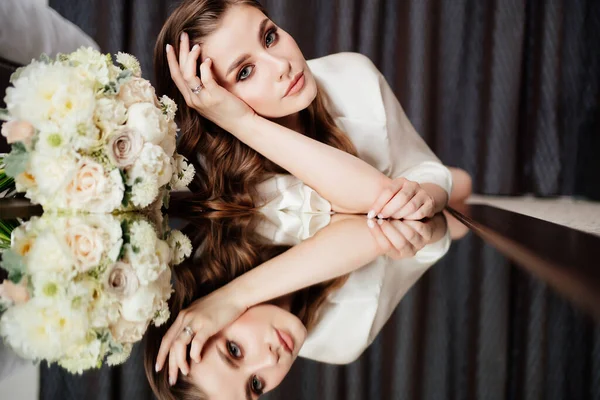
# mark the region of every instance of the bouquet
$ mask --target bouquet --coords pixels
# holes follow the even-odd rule
[[[122,364],[128,357],[134,343],[140,340],[151,322],[157,326],[168,320],[170,314],[167,303],[172,291],[170,267],[182,261],[191,254],[191,241],[179,231],[165,229],[153,224],[142,214],[90,214],[63,216],[47,214],[35,218],[12,230],[11,247],[3,252],[2,267],[8,271],[9,279],[0,284],[0,295],[3,312],[0,318],[0,334],[7,345],[24,358],[57,363],[72,373],[81,373],[85,370],[100,367],[105,360],[110,365]]]
[[[175,152],[177,127],[174,121],[177,105],[165,95],[159,101],[150,82],[142,78],[139,62],[130,54],[118,53],[116,60],[118,65],[113,64],[112,57],[89,48],[82,48],[70,54],[59,54],[55,60],[45,56],[16,71],[11,77],[11,87],[7,88],[5,100],[8,109],[0,110],[0,119],[7,121],[2,128],[2,133],[12,145],[12,151],[4,158],[4,173],[15,180],[16,190],[46,210],[74,210],[103,213],[143,209],[158,200],[162,200],[170,191],[186,188],[196,172],[186,159]]]

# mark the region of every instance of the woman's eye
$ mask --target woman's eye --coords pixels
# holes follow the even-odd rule
[[[252,72],[253,68],[254,67],[248,66],[246,67],[244,67],[240,72],[238,76],[238,81],[247,79]]]
[[[275,29],[267,34],[265,42],[267,46],[269,46],[273,44],[273,43],[276,39],[277,35]]]
[[[257,376],[253,376],[252,379],[251,383],[251,387],[254,393],[261,395],[263,391],[264,390],[264,386],[262,382]]]
[[[228,341],[227,343],[227,347],[228,351],[232,357],[236,358],[236,359],[241,357],[242,356],[241,349],[234,342]]]

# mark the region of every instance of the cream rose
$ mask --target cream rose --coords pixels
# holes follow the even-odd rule
[[[158,102],[155,91],[150,82],[142,78],[134,77],[125,84],[120,87],[118,97],[125,105],[128,109],[132,105],[138,103],[148,103],[157,104]]]
[[[69,224],[64,231],[65,240],[72,253],[73,259],[78,271],[85,272],[99,265],[105,250],[103,234],[100,230],[84,223]]]
[[[168,132],[168,124],[165,117],[157,107],[150,103],[134,103],[128,110],[128,119],[126,125],[130,128],[136,130],[141,134],[145,141],[158,145],[163,141]]]
[[[120,343],[133,343],[137,342],[141,340],[148,326],[148,322],[132,322],[122,318],[117,321],[117,323],[110,327],[111,334],[116,341]]]
[[[134,163],[142,149],[144,144],[143,138],[141,136],[136,130],[124,127],[118,129],[110,138],[108,144],[108,152],[109,157],[114,164],[119,167],[126,167],[131,165]]]
[[[68,206],[73,209],[97,212],[110,212],[119,207],[124,193],[124,186],[118,170],[114,170],[107,175],[102,165],[88,158],[84,158],[78,163],[78,167],[72,179],[66,187],[66,193]]]
[[[22,142],[26,144],[29,144],[33,135],[35,131],[33,125],[26,121],[21,121],[13,120],[11,121],[5,122],[2,126],[1,132],[2,136],[6,137],[8,143]]]
[[[139,289],[139,280],[133,268],[129,264],[122,262],[117,262],[107,274],[107,280],[105,285],[108,292],[113,294],[120,298],[127,298],[134,294]]]

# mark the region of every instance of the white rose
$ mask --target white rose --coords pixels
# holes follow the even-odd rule
[[[111,212],[120,206],[124,193],[124,186],[119,172],[116,168],[107,175],[102,165],[88,158],[83,158],[78,164],[76,172],[66,188],[67,203],[70,208],[78,210],[82,210],[94,212]]]
[[[148,179],[155,180],[160,188],[161,187],[170,181],[172,177],[173,171],[170,158],[161,147],[150,143],[145,143],[143,148],[138,158],[128,172],[128,185],[133,186],[136,180],[141,181]]]
[[[144,321],[136,322],[129,321],[121,317],[114,325],[109,328],[115,340],[120,343],[133,343],[137,342],[141,340],[148,326],[148,321]]]
[[[125,84],[120,86],[118,97],[125,105],[125,107],[130,108],[133,104],[140,103],[150,103],[154,106],[158,102],[155,94],[155,90],[150,83],[150,82],[144,79],[134,77]]]
[[[109,132],[124,124],[127,118],[127,110],[122,100],[104,97],[97,100],[94,115],[94,122],[102,129]]]
[[[133,268],[129,264],[122,262],[118,262],[113,265],[111,269],[107,272],[105,285],[107,292],[114,294],[120,299],[129,297],[137,291],[139,287],[139,280]]]
[[[138,131],[146,141],[157,145],[163,141],[168,132],[168,124],[166,119],[158,108],[153,104],[147,102],[132,104],[128,110],[128,119],[126,125],[129,127]]]
[[[125,127],[117,129],[115,133],[110,137],[107,146],[107,152],[109,157],[114,164],[119,167],[126,167],[132,165],[137,158],[143,147],[144,143],[143,139],[140,134],[136,130]]]

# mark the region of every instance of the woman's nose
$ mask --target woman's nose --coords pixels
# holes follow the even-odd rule
[[[278,56],[273,54],[268,54],[267,52],[267,57],[269,57],[269,61],[272,63],[274,70],[277,75],[279,80],[283,80],[292,78],[288,76],[291,69],[291,65],[287,58]]]
[[[266,344],[260,352],[256,354],[256,358],[255,358],[253,367],[257,369],[271,367],[277,364],[279,360],[279,355],[276,348],[270,345],[271,344]]]

